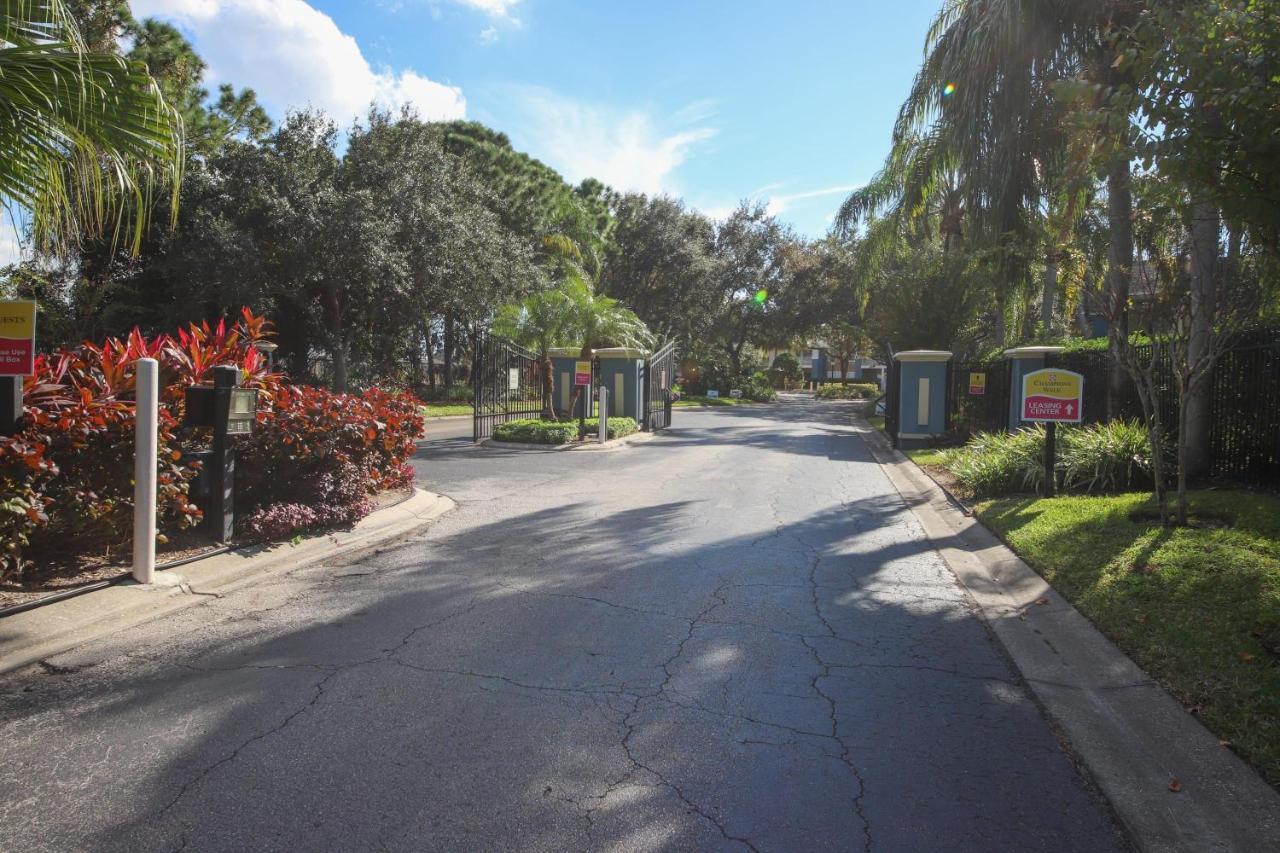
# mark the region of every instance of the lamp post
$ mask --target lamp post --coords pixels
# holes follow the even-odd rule
[[[274,356],[280,345],[272,341],[264,340],[260,340],[253,343],[254,348],[267,357],[268,361],[268,368],[274,369]]]

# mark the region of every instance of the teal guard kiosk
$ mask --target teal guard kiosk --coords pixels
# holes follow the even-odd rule
[[[1021,420],[1022,403],[1021,398],[1022,380],[1025,375],[1046,367],[1048,358],[1064,351],[1062,346],[1028,346],[1005,350],[1004,355],[1009,361],[1010,368],[1008,427],[1011,432],[1029,424]]]
[[[827,351],[823,348],[813,348],[811,356],[810,380],[814,385],[815,389],[825,382],[829,380],[829,371],[827,355]]]
[[[552,348],[548,352],[551,358],[553,370],[553,384],[552,405],[556,412],[567,417],[574,388],[574,377],[575,365],[580,359],[581,350],[577,348]],[[571,414],[575,417],[579,416],[580,412],[576,410]],[[594,390],[591,395],[584,395],[590,398],[594,398]]]
[[[608,390],[609,417],[630,417],[640,424],[643,419],[643,390],[642,379],[645,361],[649,353],[643,350],[620,347],[596,349],[594,353],[599,360],[599,369],[595,385],[604,385]]]
[[[898,411],[896,444],[899,448],[908,449],[927,447],[946,432],[946,405],[948,365],[953,353],[946,351],[916,350],[896,353],[894,357],[899,364]]]

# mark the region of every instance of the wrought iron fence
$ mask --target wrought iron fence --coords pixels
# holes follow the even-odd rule
[[[1002,361],[953,363],[949,365],[947,395],[947,429],[959,438],[966,438],[974,433],[1000,431],[1008,425],[1010,366],[1007,360]]]
[[[663,346],[646,361],[643,370],[643,417],[642,428],[647,431],[659,431],[671,425],[673,395],[671,389],[675,380],[676,358],[676,343],[672,341]]]
[[[510,420],[522,418],[538,418],[543,409],[543,366],[537,355],[504,338],[478,330],[473,337],[473,354],[472,377],[474,396],[473,439],[478,441],[492,436],[495,427]]]

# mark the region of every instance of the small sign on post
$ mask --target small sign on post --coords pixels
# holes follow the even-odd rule
[[[1056,445],[1056,423],[1079,423],[1082,419],[1082,402],[1084,377],[1079,373],[1047,367],[1027,374],[1022,378],[1021,417],[1023,421],[1045,423],[1044,467],[1045,495],[1052,498],[1056,489],[1055,465]]]
[[[32,301],[2,301],[0,305],[0,435],[13,435],[23,414],[22,377],[34,374],[36,303]]]
[[[985,372],[970,372],[969,377],[969,389],[968,393],[971,395],[980,396],[985,395],[986,381],[987,377]]]
[[[575,361],[575,377],[574,382],[575,386],[591,386],[591,361]]]

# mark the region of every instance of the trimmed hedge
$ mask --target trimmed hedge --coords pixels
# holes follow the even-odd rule
[[[496,427],[493,436],[495,440],[507,442],[554,445],[568,444],[577,440],[579,425],[579,421],[550,421],[534,419],[521,419],[506,422]],[[639,428],[634,419],[626,417],[609,417],[608,422],[608,435],[610,439],[624,436],[637,432]],[[588,418],[586,422],[587,435],[593,437],[598,433],[598,418]]]
[[[845,385],[827,383],[820,386],[815,393],[816,399],[841,400],[852,400],[873,399],[881,393],[878,385],[871,383],[852,383]]]

